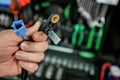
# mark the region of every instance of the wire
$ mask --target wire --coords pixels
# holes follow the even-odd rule
[[[21,79],[23,80],[27,80],[28,72],[24,69],[22,69]]]
[[[105,74],[105,72],[106,68],[110,68],[112,65],[108,62],[107,62],[103,64],[101,70],[100,76],[100,80],[104,80]]]

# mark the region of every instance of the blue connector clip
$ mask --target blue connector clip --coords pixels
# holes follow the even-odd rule
[[[26,34],[27,30],[22,20],[18,20],[20,21],[15,21],[13,22],[11,27],[13,28],[15,33],[16,33],[17,36],[21,36],[22,37],[26,40]]]

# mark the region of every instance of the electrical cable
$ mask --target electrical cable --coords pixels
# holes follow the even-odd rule
[[[110,68],[112,65],[108,62],[107,62],[103,64],[101,70],[100,76],[100,80],[104,80],[105,74],[105,70],[106,68]]]

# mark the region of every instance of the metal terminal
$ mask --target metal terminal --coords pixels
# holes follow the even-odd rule
[[[57,23],[58,22],[60,18],[59,15],[55,14],[51,19],[52,24],[53,23]]]

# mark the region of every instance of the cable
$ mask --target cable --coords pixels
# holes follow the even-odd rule
[[[21,78],[23,80],[27,80],[28,72],[24,69],[22,69],[22,73]]]
[[[107,62],[103,64],[101,70],[100,76],[100,80],[104,80],[105,74],[105,70],[106,68],[110,68],[112,65],[108,62]]]

